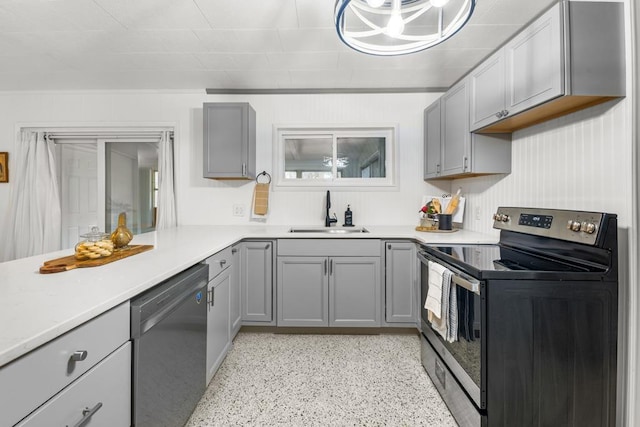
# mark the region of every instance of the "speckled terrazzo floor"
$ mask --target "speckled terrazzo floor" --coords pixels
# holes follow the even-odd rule
[[[229,426],[424,426],[444,427],[457,425],[420,363],[419,337],[411,334],[345,335],[310,334],[306,335],[242,332],[236,337],[232,348],[188,422],[186,427]]]

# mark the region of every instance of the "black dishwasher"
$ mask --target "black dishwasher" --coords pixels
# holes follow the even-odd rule
[[[206,288],[208,281],[208,266],[199,264],[184,271],[160,284],[131,301],[131,336],[133,343],[133,404],[132,425],[138,427],[174,427],[184,425],[202,396],[206,387],[206,331],[207,319]]]

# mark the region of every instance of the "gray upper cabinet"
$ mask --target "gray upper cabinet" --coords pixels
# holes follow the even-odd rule
[[[483,135],[471,134],[469,130],[469,80],[465,78],[450,89],[440,98],[424,110],[425,125],[424,134],[425,169],[424,174],[425,179],[449,179],[457,177],[503,173],[511,173],[511,139],[509,135]]]
[[[243,325],[275,325],[273,313],[273,241],[244,241],[239,244],[240,254],[240,271],[239,275],[242,301],[241,306],[242,312],[241,316]]]
[[[387,242],[385,246],[385,286],[386,302],[385,319],[387,323],[409,323],[413,325],[417,325],[419,308],[418,297],[419,293],[418,284],[418,270],[415,244],[411,242]]]
[[[599,2],[563,1],[553,6],[470,73],[471,91],[471,103],[470,130],[489,133],[510,132],[624,95],[625,70],[623,4],[614,2]]]
[[[444,94],[440,99],[441,117],[441,174],[446,176],[466,172],[470,153],[470,142],[471,136],[469,132],[468,121],[469,102],[468,93],[469,93],[467,80],[463,80]]]
[[[440,111],[440,101],[438,100],[425,109],[424,114],[424,130],[425,140],[424,157],[424,179],[435,178],[440,174],[441,160],[440,161],[441,151],[441,146],[440,123],[441,116]]]
[[[203,134],[204,142],[203,146],[204,178],[227,179],[254,179],[256,175],[256,115],[252,107],[247,103],[203,103]]]

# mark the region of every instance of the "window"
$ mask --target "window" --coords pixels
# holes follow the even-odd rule
[[[392,126],[359,128],[355,127],[308,128],[300,127],[283,126],[275,128],[274,137],[277,142],[274,157],[275,187],[393,187],[395,170],[395,143],[396,128]]]

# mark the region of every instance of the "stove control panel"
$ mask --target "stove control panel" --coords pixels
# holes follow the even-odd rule
[[[494,222],[493,228],[558,239],[593,245],[596,241],[604,213],[578,211],[528,208],[500,207],[493,217]]]

